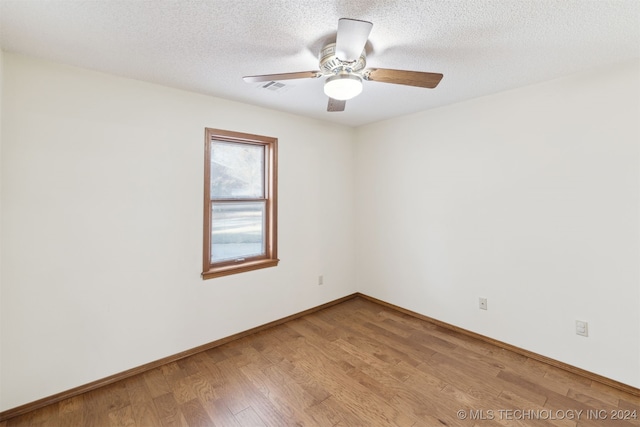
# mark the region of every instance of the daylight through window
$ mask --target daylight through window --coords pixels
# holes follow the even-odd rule
[[[205,193],[203,279],[274,266],[278,264],[276,238],[276,215],[277,139],[273,138],[207,128],[205,134]]]

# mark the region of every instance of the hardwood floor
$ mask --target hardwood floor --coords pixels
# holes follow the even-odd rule
[[[547,426],[570,427],[605,426],[624,427],[640,425],[640,398],[399,312],[361,298],[350,300],[119,382],[0,423],[0,427],[27,426],[277,426],[470,426],[485,427],[508,426]]]

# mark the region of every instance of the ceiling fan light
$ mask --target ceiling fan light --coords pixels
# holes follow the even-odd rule
[[[324,86],[324,93],[331,98],[338,100],[348,100],[353,98],[362,92],[363,86],[361,77],[354,74],[340,73],[326,79]]]

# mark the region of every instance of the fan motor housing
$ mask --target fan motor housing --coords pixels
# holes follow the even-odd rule
[[[320,53],[320,68],[323,73],[328,74],[336,74],[342,71],[345,71],[349,73],[353,72],[358,73],[364,69],[366,65],[366,61],[365,52],[363,51],[357,60],[350,62],[339,59],[336,55],[336,43],[330,43],[323,48]]]

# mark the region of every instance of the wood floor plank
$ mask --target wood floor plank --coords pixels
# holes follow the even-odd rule
[[[173,393],[170,392],[163,395],[155,397],[153,400],[154,406],[155,406],[162,426],[167,427],[188,427],[188,424],[184,417],[180,408],[174,397]]]
[[[110,423],[109,425],[112,427],[136,427],[136,422],[133,416],[132,408],[129,404],[128,406],[120,407],[108,412],[108,416]]]
[[[377,426],[522,427],[640,427],[640,398],[572,373],[437,325],[367,299],[356,298],[303,316],[114,383],[39,409],[0,423],[0,427],[93,427],[117,426],[138,427],[160,426],[183,427],[204,426],[253,427],[324,426],[341,427]],[[616,411],[636,418],[615,421],[610,418]],[[581,418],[548,416],[580,411]]]
[[[58,415],[58,422],[60,427],[74,427],[87,425],[84,419],[84,413],[81,409],[73,411],[65,412]]]
[[[216,364],[216,368],[219,370],[222,380],[216,391],[219,395],[228,397],[229,398],[227,403],[230,411],[235,415],[250,407],[250,395],[255,392],[253,385],[245,386],[244,383],[249,381],[239,372],[235,364],[228,359],[224,359]]]
[[[335,427],[340,426],[356,426],[362,423],[362,421],[344,408],[336,399],[332,397],[332,396],[317,404],[305,409],[305,412],[314,420],[312,425],[319,426],[331,426]]]
[[[341,349],[362,361],[364,363],[358,364],[357,370],[369,374],[376,378],[388,378],[390,379],[381,381],[393,384],[401,383],[411,376],[415,374],[415,368],[402,360],[389,362],[391,358],[383,357],[379,352],[372,352],[364,346],[359,347],[357,342],[344,342],[340,340],[337,343]],[[390,380],[392,377],[395,381]]]
[[[221,427],[239,427],[240,425],[237,419],[231,412],[228,407],[226,403],[226,399],[222,398],[217,399],[209,402],[205,405],[205,409],[209,415],[210,418],[215,421],[215,425]]]
[[[168,384],[172,384],[174,382],[179,381],[188,375],[186,375],[177,362],[174,362],[163,365],[159,369]]]
[[[318,402],[321,402],[332,396],[316,379],[315,379],[312,374],[307,372],[291,361],[283,358],[282,360],[275,365],[283,372],[287,374],[290,380],[296,383],[306,393],[313,398],[312,405]]]
[[[626,399],[633,403],[634,402],[640,405],[640,396],[634,396],[628,393],[622,391],[594,381],[590,387],[596,390],[600,390],[606,393],[616,396],[620,399]]]
[[[160,426],[161,422],[155,405],[152,399],[145,401],[139,402],[135,404],[132,404],[133,417],[135,421],[135,426]]]
[[[300,358],[295,361],[310,372],[315,372],[316,379],[347,408],[358,413],[367,424],[383,426],[387,425],[412,426],[415,421],[387,403],[384,398],[373,393],[363,385],[342,374],[340,365],[332,360],[330,354],[325,348],[315,347],[299,347],[298,352]]]
[[[618,408],[633,411],[637,411],[638,413],[638,417],[640,417],[640,399],[632,400],[630,395],[629,398],[619,398],[618,403]]]
[[[301,387],[276,367],[270,365],[262,369],[258,366],[250,364],[244,366],[240,369],[254,384],[257,388],[282,415],[287,419],[289,424],[296,425],[308,425],[311,420],[304,412],[304,409],[316,403],[316,400]]]
[[[8,427],[19,426],[39,427],[47,425],[47,423],[59,423],[59,410],[57,405],[51,405],[13,419],[7,422]]]
[[[532,411],[543,411],[544,407],[533,402],[515,393],[505,390],[503,390],[498,398],[499,402],[495,407],[506,409],[525,409]],[[577,423],[574,419],[568,419],[568,417],[562,417],[565,419],[548,420],[541,420],[540,423],[544,422],[547,425],[562,427],[576,427]],[[511,420],[503,420],[507,422]]]
[[[124,383],[128,394],[130,403],[135,404],[143,403],[151,401],[153,397],[151,393],[143,376],[136,376],[126,380]]]
[[[194,394],[201,402],[205,403],[216,400],[219,397],[214,388],[208,380],[205,373],[197,372],[187,377],[188,383]]]
[[[259,417],[264,425],[277,427],[287,425],[287,418],[277,410],[273,405],[238,368],[232,359],[226,359],[216,364],[219,368],[225,379],[221,394],[227,397],[227,404],[231,412],[236,416],[247,408],[252,408],[251,411],[258,411],[261,417]]]
[[[195,398],[181,405],[181,410],[187,423],[191,427],[210,427],[215,425],[204,408],[201,402],[196,398]]]
[[[447,386],[442,392],[445,400],[452,400],[457,402],[471,414],[481,410],[484,416],[471,417],[477,420],[482,420],[484,424],[487,421],[494,421],[496,424],[511,427],[528,427],[533,424],[529,420],[523,420],[516,416],[510,417],[501,414],[507,414],[509,410],[514,410],[518,408],[512,406],[514,402],[506,400],[501,400],[500,396],[496,397],[479,398],[472,394],[465,392],[453,386]],[[543,420],[535,423],[536,427],[554,427],[546,421]],[[532,407],[529,403],[527,407]],[[443,406],[447,407],[446,402]]]
[[[585,414],[593,413],[593,411],[604,411],[604,413],[609,413],[610,409],[605,406],[599,406],[602,404],[592,401],[586,402],[574,399],[554,392],[546,388],[542,385],[532,382],[515,374],[500,372],[499,377],[509,381],[523,389],[533,390],[539,393],[546,393],[547,398],[544,407],[555,413],[559,411],[565,411],[569,409],[576,411],[580,411]],[[580,420],[579,425],[589,426],[598,424],[601,420],[589,419],[585,418]],[[638,425],[636,420],[628,422],[625,420],[617,420],[615,425],[621,427],[629,427],[633,425]]]
[[[61,416],[65,415],[69,413],[81,412],[84,405],[84,395],[75,396],[64,400],[58,403],[58,415]]]
[[[195,355],[196,361],[200,369],[199,375],[202,376],[207,383],[212,389],[216,400],[225,396],[218,391],[224,387],[224,380],[223,375],[219,368],[209,356],[206,352]]]
[[[360,310],[350,314],[349,319],[356,325],[361,325],[358,330],[363,335],[385,345],[385,348],[391,348],[408,358],[407,362],[415,366],[421,363],[427,358],[439,350],[443,350],[447,351],[453,349],[455,345],[442,341],[446,348],[439,348],[436,346],[430,346],[427,344],[436,344],[435,339],[430,342],[422,337],[418,336],[418,331],[405,329],[403,332],[398,332],[397,328],[391,328],[383,324],[384,318],[376,313],[375,314],[365,310]]]
[[[169,385],[160,368],[156,368],[146,372],[142,374],[143,377],[151,394],[154,398],[165,395],[171,392],[171,388]]]
[[[446,426],[471,426],[475,424],[475,421],[471,419],[462,419],[457,416],[457,411],[463,409],[462,405],[458,404],[455,408],[444,408],[440,401],[442,392],[435,392],[431,391],[427,394],[416,388],[408,388],[400,390],[390,402],[394,406],[408,415],[417,420],[415,425],[422,426],[422,425],[435,426],[445,425]]]
[[[498,396],[501,390],[500,386],[491,381],[486,381],[490,376],[484,377],[476,375],[468,375],[469,372],[478,372],[467,365],[440,353],[436,353],[426,362],[417,367],[417,369],[441,379],[444,382],[450,383],[458,388],[468,392],[472,390],[476,393],[483,395],[494,397]]]
[[[618,401],[620,400],[608,395],[600,394],[596,397],[596,393],[591,392],[591,393],[581,390],[577,388],[570,388],[567,393],[566,396],[571,399],[584,403],[594,408],[599,408],[606,409],[610,411],[618,408]]]
[[[251,407],[248,407],[243,410],[235,415],[237,421],[240,426],[245,427],[265,427],[267,426],[258,415]]]

